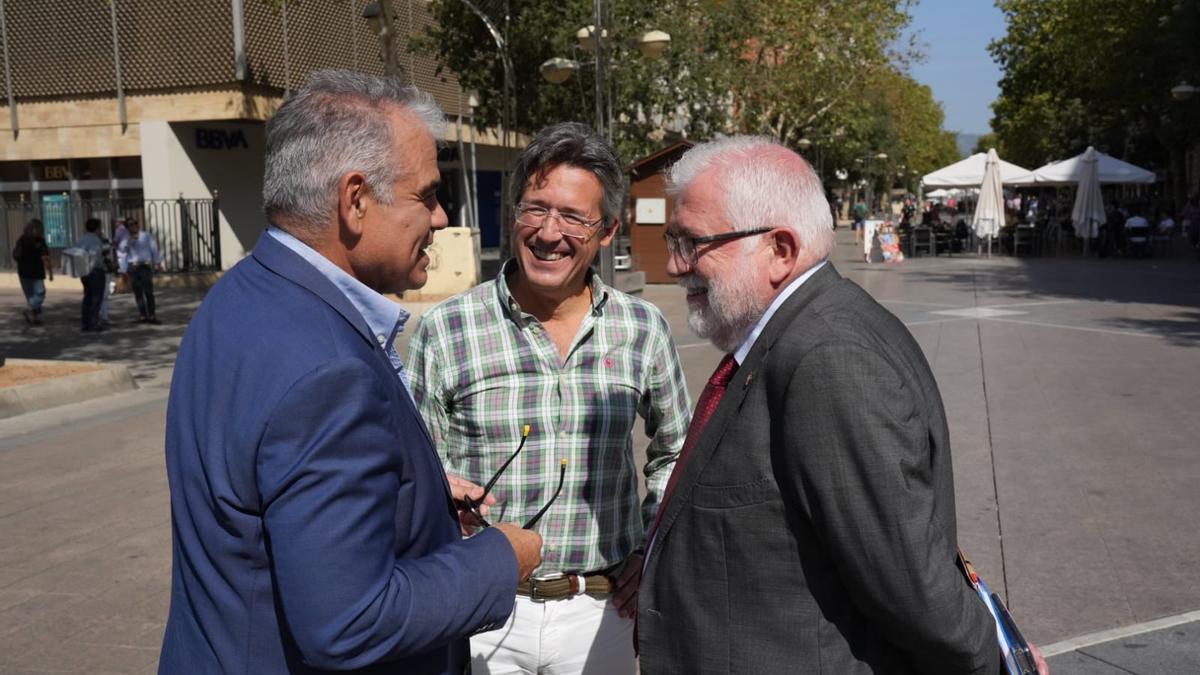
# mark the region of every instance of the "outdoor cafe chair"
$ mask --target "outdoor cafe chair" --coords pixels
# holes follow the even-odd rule
[[[1020,255],[1023,248],[1031,255],[1035,254],[1036,250],[1036,234],[1033,226],[1023,225],[1019,225],[1013,230],[1012,248],[1014,256]]]
[[[1142,257],[1150,253],[1150,227],[1132,227],[1125,230],[1125,255]]]
[[[917,227],[912,229],[910,237],[910,255],[914,256],[923,253],[936,257],[937,249],[936,235],[933,229],[926,227]]]

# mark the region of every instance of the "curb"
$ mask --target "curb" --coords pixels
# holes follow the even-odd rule
[[[1041,647],[1042,655],[1048,659],[1052,657],[1111,641],[1120,640],[1142,634],[1193,622],[1200,621],[1200,610],[1177,615],[1165,617],[1129,626],[1125,626],[1075,637]]]
[[[28,413],[80,402],[114,393],[132,391],[138,388],[126,366],[122,364],[104,364],[93,362],[54,361],[30,359],[7,359],[9,364],[56,364],[73,363],[99,366],[100,370],[8,387],[0,388],[0,420]]]

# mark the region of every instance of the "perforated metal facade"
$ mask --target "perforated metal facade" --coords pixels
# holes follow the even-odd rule
[[[110,1],[116,9],[116,29],[123,85],[126,95],[173,90],[240,87],[277,93],[300,84],[309,72],[324,68],[347,68],[378,74],[383,72],[378,35],[361,13],[369,0],[243,0],[247,70],[244,82],[236,78],[232,0],[4,0],[9,66],[18,107],[23,100],[116,96],[117,85]],[[437,61],[427,55],[411,53],[408,48],[413,31],[423,31],[431,20],[424,0],[391,0],[396,26],[395,46],[400,64],[413,83],[432,93],[448,114],[457,113],[460,96],[456,77],[448,71],[436,76]],[[1,79],[0,90],[9,93]]]

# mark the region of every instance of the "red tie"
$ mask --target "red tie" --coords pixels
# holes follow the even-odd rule
[[[725,393],[727,387],[738,367],[737,363],[732,355],[726,354],[719,364],[702,392],[692,419],[686,439],[663,494],[655,520],[651,527],[647,542],[651,541],[664,513],[669,500],[683,471],[691,450],[698,441],[708,422]]]
[[[663,494],[657,513],[646,540],[648,544],[653,541],[658,526],[665,512],[668,501],[683,471],[691,450],[698,440],[724,394],[728,385],[737,369],[738,364],[732,355],[727,354],[720,362],[703,390],[692,419],[686,439]],[[638,622],[636,614],[633,636],[635,654],[640,653]],[[643,566],[647,563],[644,558]]]

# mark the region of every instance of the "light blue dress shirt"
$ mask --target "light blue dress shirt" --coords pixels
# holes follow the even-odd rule
[[[158,266],[162,261],[157,243],[152,234],[142,229],[136,237],[130,234],[125,237],[119,244],[119,252],[122,254],[119,259],[122,273],[127,272],[128,265],[150,264]]]
[[[376,340],[384,350],[393,368],[411,397],[412,393],[410,383],[401,358],[395,346],[395,340],[411,315],[397,304],[342,270],[322,255],[289,233],[274,226],[269,226],[266,233],[307,261],[340,290],[363,317]]]

